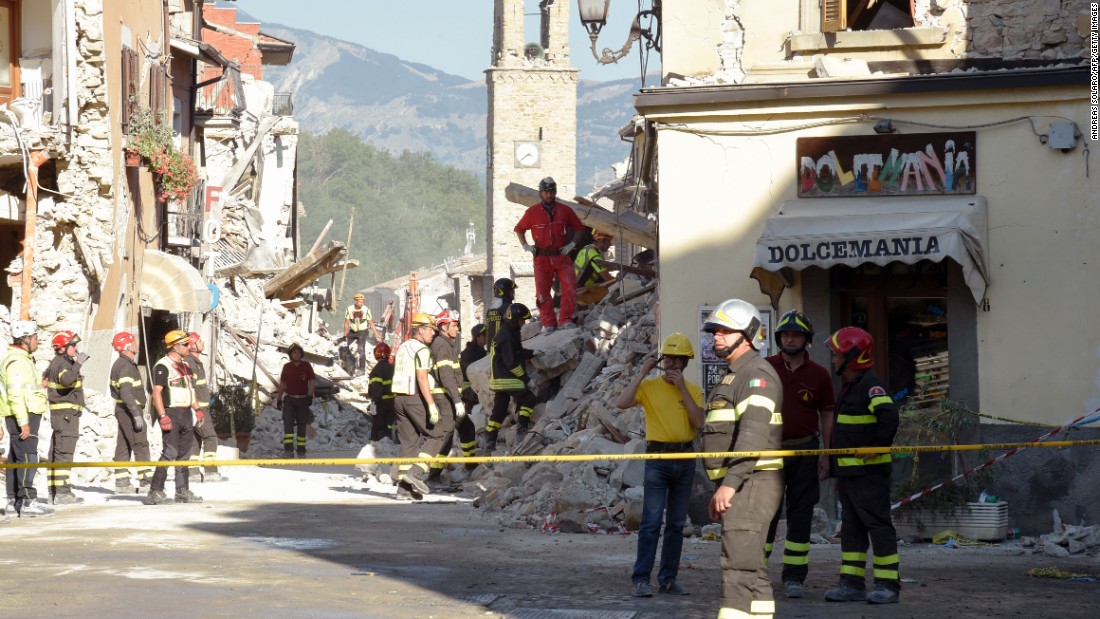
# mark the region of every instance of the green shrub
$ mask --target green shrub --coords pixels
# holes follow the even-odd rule
[[[209,413],[214,424],[215,433],[225,435],[230,434],[230,414],[233,418],[236,432],[251,432],[255,426],[255,417],[252,404],[250,400],[250,391],[247,386],[239,384],[222,385],[217,392],[212,394]]]

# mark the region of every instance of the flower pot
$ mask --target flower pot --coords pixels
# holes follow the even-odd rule
[[[135,151],[125,151],[125,163],[127,167],[140,167],[142,158],[139,152]]]

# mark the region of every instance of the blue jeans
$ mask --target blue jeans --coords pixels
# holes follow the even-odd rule
[[[683,529],[686,522],[689,501],[694,479],[696,464],[695,460],[647,460],[645,466],[644,497],[642,519],[638,535],[637,556],[632,575],[633,583],[649,582],[654,563],[663,519],[666,524],[658,577],[658,584],[663,585],[673,582],[677,575],[683,542]]]

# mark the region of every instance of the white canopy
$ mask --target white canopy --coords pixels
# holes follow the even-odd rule
[[[776,214],[767,219],[763,233],[757,243],[754,266],[765,271],[778,272],[784,268],[799,270],[809,266],[827,268],[837,265],[857,266],[864,263],[884,265],[897,261],[912,265],[922,260],[940,262],[949,257],[960,265],[966,282],[977,303],[983,299],[989,282],[987,259],[987,212],[985,199],[979,196],[960,197],[864,198],[845,199],[841,198],[803,199],[785,202]]]
[[[212,309],[213,295],[198,270],[181,257],[163,252],[146,249],[143,254],[143,261],[140,290],[141,304],[156,309],[174,312],[207,312]]]

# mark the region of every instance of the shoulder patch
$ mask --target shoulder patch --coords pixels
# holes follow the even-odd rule
[[[766,379],[751,379],[747,385],[751,388],[766,388]]]
[[[880,386],[876,385],[871,388],[868,393],[868,397],[874,398],[880,396],[885,396],[886,392],[884,388]]]
[[[735,378],[735,374],[729,373],[724,376],[720,382],[721,385],[728,385],[732,384]]]

